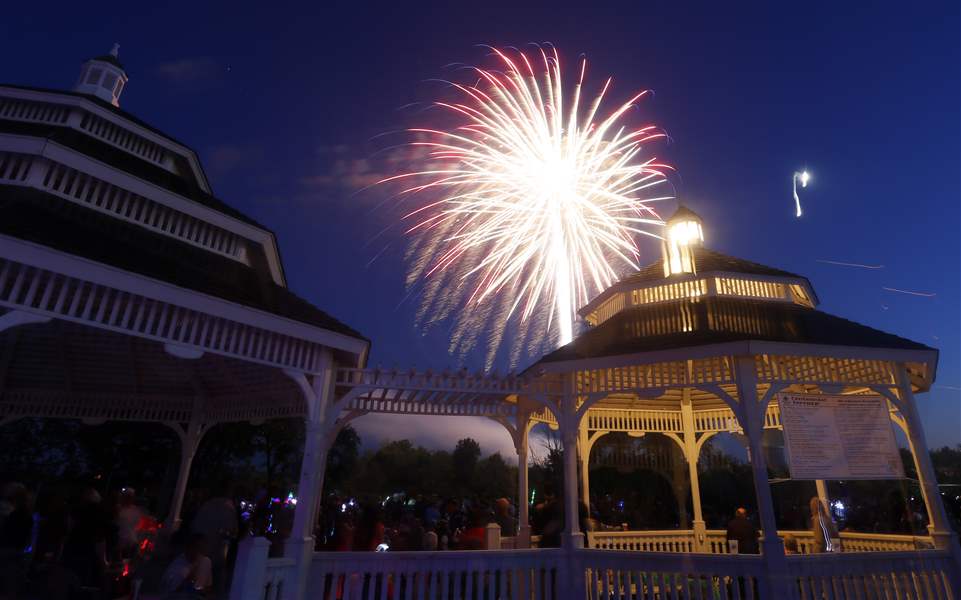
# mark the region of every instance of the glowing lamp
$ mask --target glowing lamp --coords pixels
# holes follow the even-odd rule
[[[697,214],[681,205],[671,218],[665,223],[665,235],[662,247],[665,276],[689,273],[696,273],[694,248],[702,246],[704,239],[701,219]]]

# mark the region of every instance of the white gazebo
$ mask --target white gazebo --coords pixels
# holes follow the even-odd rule
[[[27,416],[161,422],[176,430],[183,443],[171,525],[176,524],[192,458],[203,433],[218,422],[303,417],[307,434],[293,531],[283,558],[267,559],[267,540],[252,538],[242,542],[231,593],[234,599],[369,598],[590,598],[959,598],[961,555],[940,501],[914,399],[935,379],[936,350],[816,310],[817,297],[806,278],[706,250],[698,216],[684,209],[668,222],[663,259],[607,289],[581,311],[591,328],[515,377],[365,369],[369,343],[360,334],[289,292],[273,233],[214,197],[194,151],[118,108],[127,77],[115,51],[87,62],[73,92],[0,85],[0,363],[0,418],[5,422]],[[483,416],[495,419],[509,430],[524,468],[530,427],[542,421],[558,428],[564,444],[566,532],[562,549],[532,548],[526,503],[520,503],[520,534],[512,540],[489,536],[487,551],[424,553],[315,553],[313,532],[328,449],[344,423],[370,413]],[[761,432],[781,426],[773,396],[782,391],[883,396],[893,422],[904,430],[913,450],[930,521],[927,537],[848,535],[843,553],[786,556],[776,531]],[[658,431],[674,441],[686,457],[695,514],[690,531],[587,533],[578,529],[578,486],[587,491],[590,446],[609,431],[638,434]],[[719,533],[707,530],[700,513],[696,461],[704,442],[720,432],[742,432],[747,440],[764,538],[760,556],[728,555]],[[519,468],[519,499],[527,496],[527,469]]]

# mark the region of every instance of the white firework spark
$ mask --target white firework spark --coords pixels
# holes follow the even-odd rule
[[[433,103],[456,118],[459,124],[450,130],[422,128],[409,130],[419,138],[410,145],[426,148],[434,165],[383,180],[415,182],[401,192],[424,200],[406,216],[413,241],[409,253],[408,285],[422,285],[419,323],[453,322],[450,350],[461,356],[487,337],[486,368],[491,368],[509,322],[512,326],[511,365],[516,364],[522,350],[542,350],[554,340],[562,345],[572,341],[576,309],[639,262],[638,235],[661,237],[645,228],[664,224],[650,204],[671,197],[654,195],[651,189],[664,184],[666,165],[640,157],[643,145],[666,135],[652,125],[629,129],[621,121],[647,92],[637,94],[600,119],[597,115],[613,81],[609,78],[585,110],[581,103],[586,61],[581,61],[579,78],[568,99],[557,51],[538,48],[541,60],[537,70],[525,54],[492,49],[501,71],[473,67],[474,85],[451,83],[459,101]]]

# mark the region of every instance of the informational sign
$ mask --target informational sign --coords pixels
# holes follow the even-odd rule
[[[791,478],[805,480],[818,479],[829,480],[852,479],[895,479],[904,477],[902,460],[895,439],[886,399],[879,396],[841,395],[822,395],[779,393],[778,400]]]

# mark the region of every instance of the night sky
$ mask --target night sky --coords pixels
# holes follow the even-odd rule
[[[522,47],[532,42],[553,42],[569,66],[583,53],[589,57],[589,88],[614,75],[613,100],[623,100],[639,89],[656,91],[630,119],[658,124],[670,134],[671,142],[651,149],[678,169],[677,194],[704,217],[707,244],[717,250],[809,276],[826,311],[941,349],[936,388],[919,400],[931,446],[961,442],[961,284],[959,193],[961,79],[958,3],[939,3],[671,3],[507,3],[302,3],[118,3],[9,4],[0,20],[0,81],[57,88],[72,87],[82,59],[105,52],[117,41],[130,78],[121,106],[199,151],[217,195],[277,232],[291,288],[373,340],[370,365],[443,368],[454,365],[443,328],[424,334],[413,326],[416,300],[405,300],[403,240],[396,228],[370,241],[396,218],[396,210],[379,191],[355,193],[382,174],[384,133],[424,123],[425,113],[414,109],[438,94],[434,77],[457,78],[450,63],[492,64],[479,44]],[[488,451],[509,448],[507,436],[497,425],[464,419],[435,421],[367,417],[357,423],[367,444],[408,435],[425,444],[449,446],[460,436],[474,435]],[[802,199],[807,214],[794,219],[791,174],[806,165],[814,179]],[[885,266],[872,270],[825,264],[819,259]],[[656,245],[642,245],[644,264],[659,258]],[[885,287],[937,294],[928,298],[885,291]]]

